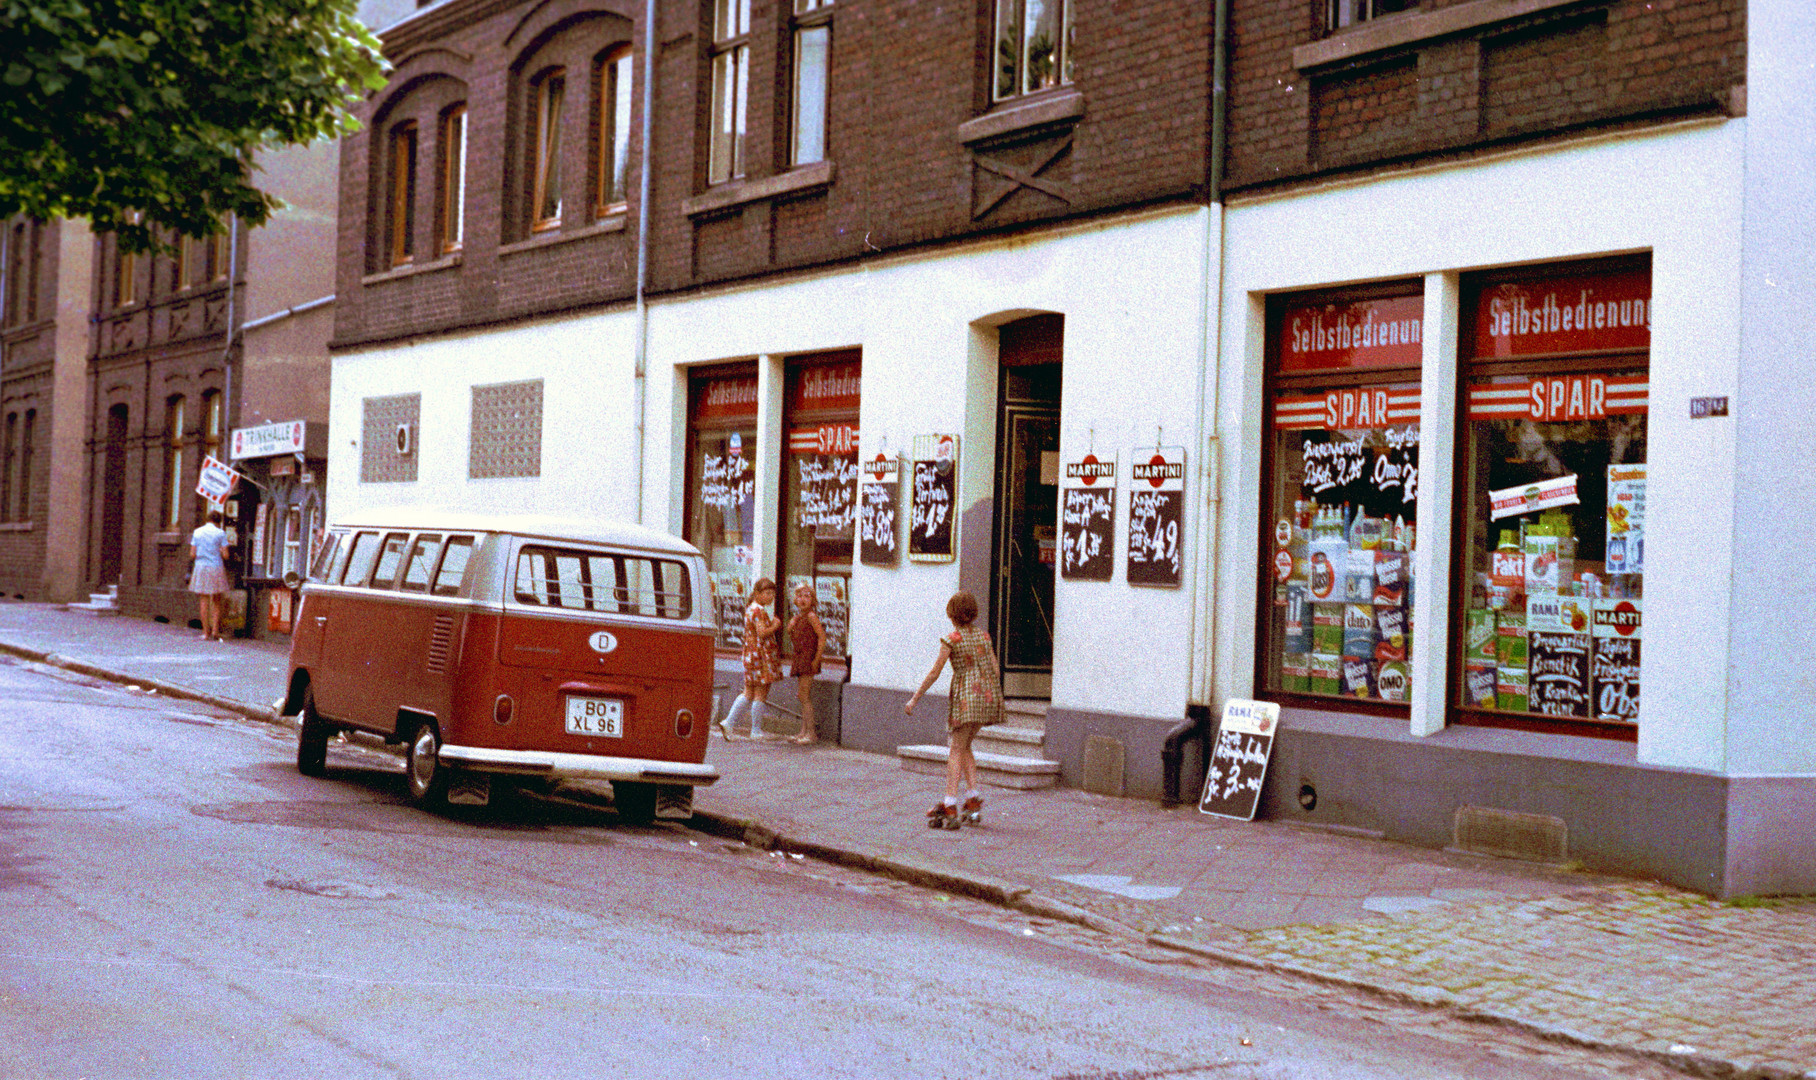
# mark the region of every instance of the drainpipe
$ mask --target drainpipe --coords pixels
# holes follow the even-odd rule
[[[642,114],[640,129],[640,165],[635,314],[636,321],[633,384],[633,410],[634,414],[632,475],[634,479],[634,520],[640,524],[644,519],[644,475],[645,405],[648,350],[648,313],[646,295],[650,242],[649,229],[652,180],[652,123],[656,36],[656,0],[646,0]]]
[[[1173,727],[1162,740],[1163,804],[1182,802],[1184,743],[1197,741],[1207,762],[1214,716],[1216,611],[1220,512],[1219,374],[1221,346],[1224,218],[1221,187],[1226,152],[1228,0],[1215,0],[1208,184],[1208,213],[1205,220],[1205,258],[1201,279],[1201,338],[1200,381],[1197,389],[1196,424],[1202,456],[1201,479],[1204,498],[1194,511],[1200,543],[1198,564],[1192,576],[1189,651],[1192,678],[1186,719]]]
[[[230,215],[227,287],[225,307],[226,340],[222,358],[223,370],[222,417],[224,438],[231,429],[233,377],[231,353],[236,333],[235,318],[235,290],[237,275],[237,215]]]

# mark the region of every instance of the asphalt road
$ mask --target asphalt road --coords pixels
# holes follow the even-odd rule
[[[630,828],[596,807],[536,802],[461,816],[425,814],[406,805],[392,760],[356,747],[332,750],[327,781],[297,775],[289,732],[29,665],[0,662],[0,1078],[272,1077],[976,1077],[1493,1078],[1610,1075],[1604,1064],[1507,1042],[1488,1032],[1419,1032],[1416,1018],[1357,1015],[1341,1003],[1239,974],[1169,966],[1081,931],[667,826]]]

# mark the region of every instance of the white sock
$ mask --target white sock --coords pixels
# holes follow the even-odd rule
[[[760,736],[763,732],[763,725],[767,710],[766,702],[754,701],[750,703],[750,732],[753,737]]]
[[[942,800],[943,806],[952,807],[957,805],[957,797],[950,795],[945,795]]]
[[[720,722],[722,727],[727,730],[735,729],[737,723],[745,712],[749,709],[751,702],[744,694],[740,693],[735,700],[725,716]]]

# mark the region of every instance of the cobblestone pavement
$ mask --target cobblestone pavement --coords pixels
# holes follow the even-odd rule
[[[1816,1080],[1816,898],[1724,904],[1658,884],[1591,875],[1572,869],[1418,848],[1269,821],[1243,823],[1070,789],[989,792],[984,825],[953,833],[926,829],[923,815],[940,790],[938,778],[904,772],[893,758],[832,747],[714,740],[709,755],[724,777],[696,798],[696,825],[874,870],[933,888],[975,895],[1153,947],[1325,985],[1355,988],[1463,1021],[1502,1023],[1549,1039],[1618,1051],[1694,1075]],[[0,650],[143,686],[195,691],[261,718],[282,692],[283,647],[249,640],[212,645],[177,627],[64,612],[51,605],[0,602]]]

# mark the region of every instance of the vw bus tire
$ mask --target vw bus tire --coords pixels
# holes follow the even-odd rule
[[[406,787],[411,802],[421,807],[436,807],[444,802],[449,777],[448,770],[439,764],[440,737],[434,722],[425,720],[418,723],[405,744]]]
[[[334,726],[322,718],[316,710],[312,686],[305,689],[300,716],[301,724],[298,740],[297,769],[302,775],[319,778],[326,775],[325,762],[328,742],[334,732]]]
[[[652,821],[655,815],[657,791],[656,785],[640,782],[612,781],[614,807],[620,818],[629,822],[643,824]]]

